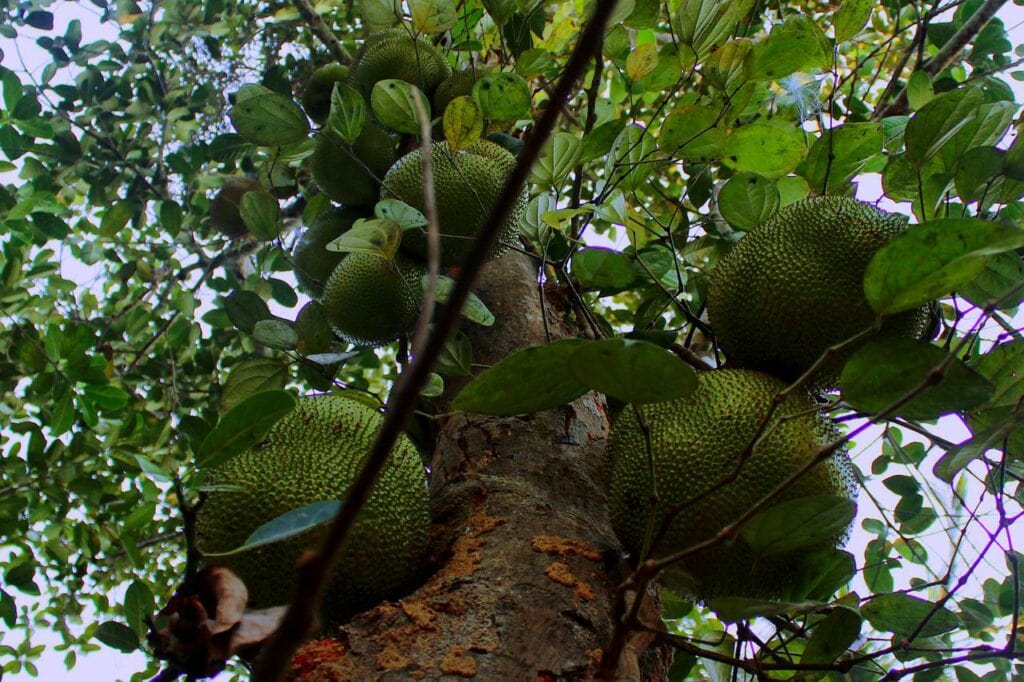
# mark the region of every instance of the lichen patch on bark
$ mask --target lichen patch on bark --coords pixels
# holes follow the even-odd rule
[[[441,672],[448,675],[455,675],[467,678],[471,678],[477,676],[477,665],[475,660],[471,657],[467,655],[467,651],[464,647],[458,646],[453,646],[442,660],[440,667]]]
[[[548,566],[545,572],[549,579],[564,586],[570,587],[575,589],[577,598],[584,601],[591,601],[595,596],[593,589],[586,583],[578,579],[573,575],[569,566],[562,562],[555,562]]]
[[[577,540],[550,535],[540,535],[532,538],[531,545],[534,551],[551,555],[559,555],[565,557],[576,555],[592,561],[599,561],[603,558],[601,552]]]

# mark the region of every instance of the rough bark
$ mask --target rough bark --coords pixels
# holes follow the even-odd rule
[[[437,567],[421,587],[400,601],[385,603],[357,617],[330,640],[306,645],[296,656],[292,679],[325,680],[476,678],[490,680],[538,680],[591,678],[611,634],[616,587],[623,577],[620,546],[607,519],[605,488],[605,441],[609,425],[603,397],[591,392],[568,406],[520,418],[499,418],[457,413],[441,419],[433,461],[431,487],[436,528],[435,547],[441,548]],[[546,341],[534,266],[526,256],[511,254],[487,266],[478,293],[498,319],[495,327],[466,329],[473,343],[475,362],[490,365],[521,348]],[[670,656],[663,648],[640,654],[648,641],[639,639],[623,656],[620,679],[663,679]],[[572,335],[552,290],[546,312],[552,339]]]

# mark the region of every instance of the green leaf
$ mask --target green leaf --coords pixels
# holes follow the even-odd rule
[[[265,301],[254,292],[246,290],[235,290],[224,300],[224,309],[233,325],[241,331],[251,334],[258,321],[271,318],[272,315]]]
[[[256,322],[253,331],[253,337],[257,342],[270,348],[282,350],[294,350],[298,343],[298,335],[293,326],[287,321],[272,318]]]
[[[783,23],[773,27],[768,38],[754,45],[744,60],[744,74],[750,81],[769,80],[778,80],[808,66],[824,66],[831,62],[831,48],[828,40],[814,19],[807,15],[795,13],[788,16]]]
[[[139,649],[140,641],[136,632],[124,624],[113,621],[105,621],[99,625],[94,633],[94,638],[110,647],[129,654]]]
[[[912,226],[877,252],[865,272],[865,293],[870,306],[880,314],[891,314],[914,308],[953,291],[977,277],[984,270],[990,256],[1024,246],[1024,230],[1008,225],[967,218],[948,218]]]
[[[620,252],[605,248],[595,247],[588,247],[576,252],[572,259],[572,272],[584,288],[589,288],[615,292],[629,287],[637,279],[630,257]]]
[[[675,17],[674,28],[681,43],[690,47],[694,55],[699,59],[705,57],[714,47],[719,45],[730,36],[739,18],[736,9],[737,3],[730,0],[682,0],[678,6]]]
[[[935,95],[930,75],[925,70],[917,70],[911,74],[907,84],[907,94],[908,102],[913,110],[918,111],[935,97]]]
[[[441,373],[450,377],[467,376],[471,373],[473,356],[471,343],[468,337],[458,330],[455,335],[447,341],[437,361],[436,369]]]
[[[459,96],[450,101],[443,114],[443,126],[445,138],[453,152],[467,148],[479,140],[483,132],[484,124],[483,114],[480,107],[472,97],[466,96]]]
[[[877,123],[852,123],[825,131],[814,143],[809,150],[802,175],[806,178],[811,189],[820,194],[834,193],[849,185],[851,179],[858,175],[871,160],[881,154],[883,143],[883,133],[881,125]]]
[[[408,0],[413,25],[417,32],[431,34],[448,31],[456,25],[458,18],[456,3],[452,0]]]
[[[579,138],[573,134],[562,132],[558,132],[548,139],[539,157],[531,169],[530,181],[546,188],[557,190],[564,186],[569,174],[579,162],[582,155],[583,146]]]
[[[519,8],[517,0],[482,0],[484,6],[496,24],[500,26],[505,24]]]
[[[990,199],[996,199],[998,195],[994,183],[1003,171],[1005,154],[1002,150],[989,146],[984,146],[971,149],[964,153],[957,162],[954,177],[954,186],[962,201],[967,202],[978,200],[984,195],[991,195]]]
[[[397,199],[383,199],[375,204],[374,211],[376,218],[391,220],[398,224],[403,231],[413,229],[428,227],[428,222],[425,216],[417,209]]]
[[[370,220],[364,219],[357,220],[350,229],[326,245],[328,251],[351,253],[363,253],[390,259],[395,255],[401,242],[403,229],[401,225],[389,218],[379,219]]]
[[[360,0],[359,7],[361,16],[369,31],[377,31],[394,25],[400,22],[403,16],[402,4],[401,0]]]
[[[820,609],[825,605],[820,602],[792,602],[772,601],[742,597],[726,596],[710,599],[709,606],[723,622],[732,623],[759,617],[769,617],[810,612]]]
[[[571,371],[582,384],[625,402],[639,404],[665,401],[688,396],[696,389],[697,380],[695,371],[676,356],[649,342],[613,338],[589,343],[579,348],[572,358]]]
[[[417,92],[428,121],[430,117],[429,101],[416,86],[398,79],[386,79],[378,81],[373,87],[370,100],[372,111],[381,124],[400,133],[418,135],[420,131],[420,123],[413,92]]]
[[[624,191],[632,191],[647,185],[653,167],[650,158],[654,150],[654,141],[649,131],[637,124],[629,124],[620,132],[613,145],[605,166],[605,173],[611,183],[616,184]]]
[[[939,347],[924,341],[900,338],[883,338],[870,341],[857,351],[845,364],[840,381],[844,399],[854,407],[865,412],[879,413],[907,395],[945,361],[950,361],[944,375],[938,384],[930,385],[896,410],[895,414],[911,419],[928,420],[956,411],[967,410],[985,403],[992,396],[994,388],[990,382]]]
[[[976,459],[981,457],[990,450],[1000,450],[1010,435],[1024,423],[1024,418],[1012,419],[999,423],[992,427],[976,431],[973,437],[947,450],[933,467],[933,472],[936,477],[951,484],[958,473]]]
[[[295,407],[296,399],[290,392],[282,390],[272,390],[258,393],[247,398],[224,415],[218,423],[203,440],[197,451],[197,466],[206,469],[216,467],[247,450],[262,440],[274,425]]]
[[[120,231],[124,229],[134,212],[135,204],[129,201],[120,201],[104,211],[100,224],[99,235],[105,238],[111,238],[117,236]]]
[[[704,106],[683,106],[670,113],[662,125],[659,134],[659,145],[663,151],[671,156],[694,162],[709,160],[717,157],[726,139],[725,131],[718,127],[720,112],[713,108]]]
[[[104,411],[116,412],[124,409],[128,404],[130,395],[122,389],[112,385],[90,385],[85,387],[83,393],[92,403]]]
[[[298,337],[296,349],[300,354],[307,356],[326,352],[330,350],[334,336],[324,307],[318,301],[309,301],[300,311],[295,322],[295,330]]]
[[[904,594],[886,594],[871,600],[861,608],[861,613],[876,629],[894,633],[897,638],[904,639],[912,635],[931,613],[936,611],[923,626],[917,636],[921,638],[934,637],[962,626],[962,622],[956,614],[942,607],[937,607],[931,602]]]
[[[452,403],[452,409],[498,416],[509,416],[532,413],[565,405],[587,392],[587,386],[576,378],[570,367],[575,352],[589,342],[579,339],[564,339],[547,344],[527,348],[508,357],[486,370],[461,390]]]
[[[856,611],[843,607],[836,607],[830,614],[815,625],[800,660],[800,664],[830,664],[850,648],[860,635],[863,619]]]
[[[775,183],[757,174],[745,172],[741,172],[729,179],[721,189],[718,196],[718,209],[724,219],[733,227],[740,230],[752,230],[769,218],[779,207],[780,195]]]
[[[738,128],[725,138],[722,148],[722,160],[725,165],[737,171],[747,171],[756,173],[768,179],[777,179],[793,171],[804,157],[807,151],[802,131],[791,125],[780,125],[767,121],[760,120]]]
[[[876,3],[872,0],[845,0],[833,16],[832,22],[835,33],[835,42],[839,44],[857,35],[864,27],[867,22]]]
[[[480,78],[472,87],[472,96],[480,106],[484,118],[496,121],[512,121],[522,118],[528,118],[531,111],[532,94],[526,81],[517,74],[510,72],[501,72]]]
[[[342,503],[338,501],[322,501],[303,506],[289,511],[257,527],[241,546],[226,552],[212,553],[203,553],[207,557],[222,557],[234,555],[259,547],[293,538],[330,521],[337,515]]]
[[[350,85],[338,82],[334,84],[331,96],[331,107],[326,127],[348,145],[354,144],[364,129],[366,117],[366,101],[360,92]]]
[[[146,619],[155,611],[154,596],[147,584],[139,580],[135,580],[127,588],[124,601],[124,610],[126,619],[130,628],[140,637],[145,635],[148,628]]]
[[[758,513],[740,528],[740,535],[755,553],[761,555],[783,554],[811,547],[833,544],[842,536],[852,521],[856,512],[856,504],[846,497],[822,495],[798,498],[777,504]]]
[[[461,313],[463,317],[482,326],[488,327],[494,324],[495,318],[485,304],[474,294],[470,293]],[[439,303],[447,303],[455,284],[455,280],[441,274],[437,280],[435,292],[435,300]],[[429,275],[423,275],[423,286],[426,287]]]
[[[256,238],[267,241],[277,238],[280,234],[281,226],[280,210],[277,199],[267,191],[260,189],[246,192],[241,198],[239,206],[239,213],[249,230]]]
[[[980,89],[968,87],[948,92],[936,97],[918,111],[908,123],[904,133],[907,158],[919,167],[935,155],[960,130],[974,119],[984,99]]]
[[[958,293],[976,306],[981,307],[995,303],[998,310],[1011,311],[1021,305],[1022,293],[1018,287],[1024,279],[1024,259],[1015,252],[1005,252],[989,258],[981,274],[959,289]],[[1009,295],[1016,290],[1016,295]]]
[[[278,146],[290,144],[303,140],[309,132],[309,124],[300,107],[290,99],[261,86],[249,84],[242,87],[236,95],[236,105],[228,112],[237,132],[250,142],[263,146]]]
[[[286,366],[276,359],[256,357],[244,360],[233,366],[223,387],[219,407],[220,413],[226,413],[254,394],[264,391],[284,388],[288,378],[288,371]]]
[[[73,426],[76,415],[74,407],[74,399],[75,395],[73,390],[65,389],[55,402],[51,414],[51,418],[48,425],[50,433],[54,436],[60,436],[67,432]]]
[[[440,397],[444,392],[444,380],[442,376],[434,372],[431,372],[428,377],[427,382],[421,390],[420,395],[429,398],[433,398]]]

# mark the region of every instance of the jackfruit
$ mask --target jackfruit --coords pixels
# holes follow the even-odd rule
[[[849,197],[822,196],[790,204],[740,240],[710,273],[708,280],[707,309],[716,338],[731,363],[765,371],[790,381],[802,375],[830,347],[847,339],[869,327],[876,318],[863,293],[863,276],[870,259],[883,246],[907,228],[904,220]],[[886,317],[880,333],[893,336],[920,337],[927,321],[927,307]],[[820,388],[835,387],[844,362],[855,349],[850,347],[817,373],[810,385]]]
[[[662,558],[711,538],[775,488],[838,436],[836,425],[817,411],[809,394],[792,394],[779,406],[761,440],[730,484],[719,483],[735,469],[743,452],[757,435],[760,423],[784,383],[762,372],[725,369],[698,373],[697,390],[686,398],[638,407],[649,434],[656,487],[651,485],[646,436],[632,409],[624,409],[612,428],[607,449],[611,460],[610,511],[613,524],[626,549],[636,556],[642,551],[652,516],[651,501],[656,489],[658,497],[653,516],[652,533],[658,534],[669,509],[684,505],[653,554]],[[832,550],[840,540],[786,554],[757,557],[741,536],[703,551],[662,574],[667,586],[701,600],[724,596],[770,599],[788,595],[799,572],[802,555],[815,550]],[[852,467],[845,452],[837,452],[792,484],[772,505],[809,496],[832,495],[854,498],[856,491]]]
[[[477,81],[492,72],[491,67],[480,67],[470,68],[456,72],[451,75],[438,85],[433,97],[433,111],[437,116],[441,116],[450,102],[458,96],[470,96],[474,85]]]
[[[344,500],[381,425],[383,417],[373,409],[344,395],[325,395],[301,399],[294,410],[278,422],[259,445],[210,471],[205,482],[211,489],[196,518],[197,545],[201,552],[220,553],[238,548],[257,527],[291,510],[321,501]],[[400,436],[391,456],[351,532],[327,586],[322,612],[327,623],[335,623],[404,589],[416,578],[426,552],[430,521],[427,485],[421,458],[407,437]],[[239,575],[248,587],[252,609],[289,603],[295,590],[296,565],[305,549],[315,548],[325,529],[321,526],[294,538],[223,557],[209,557],[208,561],[226,566]]]
[[[299,239],[293,252],[292,265],[299,286],[311,296],[317,299],[321,297],[324,285],[344,256],[344,252],[328,251],[325,246],[348,230],[357,219],[368,217],[368,213],[362,210],[342,207],[330,209],[319,215],[310,227]]]
[[[239,177],[228,180],[216,194],[210,204],[207,220],[209,224],[226,237],[233,238],[240,238],[250,232],[240,214],[240,203],[243,196],[250,191],[261,189],[260,183],[255,178]]]
[[[341,64],[328,64],[315,70],[306,85],[302,100],[302,106],[308,116],[318,124],[323,124],[327,119],[330,113],[332,92],[335,83],[347,83],[349,76],[349,68]]]
[[[380,31],[369,36],[358,53],[350,75],[351,84],[369,98],[375,83],[387,79],[398,79],[414,85],[429,96],[442,81],[450,75],[451,69],[443,53],[422,35],[415,38],[405,28],[393,28]]]
[[[311,164],[313,178],[325,195],[346,206],[372,206],[378,201],[380,180],[396,160],[398,137],[368,121],[359,137],[351,148],[334,135],[326,132],[320,134]]]
[[[426,273],[422,267],[400,256],[392,259],[365,253],[349,253],[335,269],[324,287],[322,302],[331,325],[337,335],[353,344],[367,346],[379,346],[390,342],[411,329],[417,319],[423,298],[422,276]]]
[[[447,142],[433,143],[431,155],[438,223],[441,236],[441,263],[445,266],[459,266],[468,253],[474,239],[482,229],[507,177],[515,165],[515,158],[497,144],[481,140],[467,148],[453,153]],[[381,197],[400,200],[425,212],[422,170],[422,152],[417,149],[402,157],[384,176]],[[498,255],[514,242],[518,234],[519,223],[525,211],[527,196],[522,192],[504,226],[492,256]],[[425,231],[410,230],[403,235],[402,250],[424,260],[427,252]]]

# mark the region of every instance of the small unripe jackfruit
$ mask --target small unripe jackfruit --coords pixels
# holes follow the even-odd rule
[[[351,228],[355,220],[367,217],[367,212],[357,209],[341,207],[330,209],[319,215],[310,227],[303,233],[295,247],[292,260],[293,269],[299,286],[314,298],[319,299],[322,294],[324,285],[344,256],[344,252],[328,251],[325,246]]]
[[[451,74],[451,70],[446,58],[429,40],[422,36],[413,38],[407,30],[402,28],[391,28],[370,35],[358,54],[351,71],[350,82],[368,98],[377,82],[387,79],[398,79],[416,86],[429,96],[440,83]]]
[[[335,83],[347,83],[349,78],[349,68],[341,64],[328,64],[315,70],[306,85],[302,99],[302,106],[308,116],[319,125],[325,123],[330,113],[333,88]]]
[[[250,191],[261,189],[261,185],[256,179],[245,177],[229,179],[217,193],[211,202],[208,214],[208,223],[225,236],[231,238],[238,238],[248,234],[249,230],[240,214],[240,204],[243,196]]]
[[[313,155],[311,168],[314,180],[323,192],[332,199],[349,207],[361,206],[372,207],[379,198],[380,181],[397,158],[397,136],[368,121],[356,142],[350,147],[334,135],[325,132],[320,135]]]

